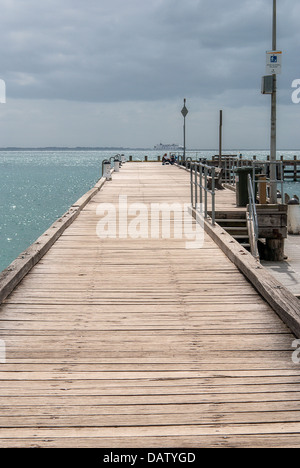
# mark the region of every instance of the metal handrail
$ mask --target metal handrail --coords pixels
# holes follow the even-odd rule
[[[267,183],[270,188],[271,183],[276,184],[276,187],[279,183],[281,187],[281,204],[285,203],[284,202],[284,184],[283,173],[284,175],[283,162],[281,161],[260,161],[256,160],[258,161],[253,161],[253,174],[252,181],[253,193],[255,190],[255,185],[262,183]],[[268,178],[264,181],[259,180],[256,176],[255,168],[259,167],[263,167],[266,174],[270,173],[271,165],[275,165],[276,169],[276,178],[275,180]],[[259,178],[259,173],[258,176]]]
[[[253,174],[252,179],[253,193],[255,190],[255,185],[266,184],[269,188],[272,183],[275,184],[281,188],[279,191],[281,195],[281,203],[284,204],[284,165],[283,161],[256,160],[248,161],[236,158],[232,158],[228,157],[223,161],[222,159],[222,166],[224,171],[223,182],[224,182],[232,186],[236,185],[236,180],[234,173],[237,168],[247,166],[251,166]],[[269,176],[271,171],[270,170],[272,165],[276,165],[276,179],[272,180]],[[255,169],[260,167],[263,169],[264,173],[265,174],[257,174]],[[261,175],[265,175],[265,179],[261,180],[260,177]]]
[[[252,255],[258,260],[259,260],[258,242],[259,230],[258,220],[254,193],[251,175],[249,173],[248,178],[248,194],[249,196],[248,215],[247,219],[249,235],[251,250]]]
[[[239,161],[237,157],[227,156],[229,157],[225,157],[222,161],[221,167],[223,168],[224,173],[223,178],[223,182],[229,185],[234,186],[235,184],[235,169],[238,167]]]
[[[190,166],[190,174],[191,196],[191,204],[194,209],[202,215],[207,220],[209,216],[208,203],[208,195],[211,195],[211,217],[212,225],[215,225],[215,174],[216,168],[199,162],[193,162]]]

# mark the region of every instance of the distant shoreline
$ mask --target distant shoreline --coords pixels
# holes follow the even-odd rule
[[[0,151],[87,151],[91,150],[98,151],[152,151],[148,148],[136,148],[110,147],[4,147],[0,149]]]
[[[116,147],[4,147],[0,148],[0,152],[3,151],[115,151],[122,152],[127,151],[152,151],[161,152],[160,150],[151,148],[138,148]],[[230,148],[232,149],[223,149],[224,152],[233,151],[240,153],[250,151],[269,151],[269,148],[264,149],[260,148],[242,149],[238,150]],[[218,153],[218,150],[209,148],[208,149],[200,148],[202,149],[187,149],[186,152],[192,152],[209,151],[213,152]],[[283,149],[277,149],[277,152],[292,151],[300,151],[300,149],[289,149],[285,148]]]

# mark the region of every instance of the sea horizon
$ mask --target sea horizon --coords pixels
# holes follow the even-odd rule
[[[159,152],[164,151],[148,147],[118,147],[110,146],[106,147],[84,146],[78,146],[74,147],[70,146],[53,146],[31,147],[15,147],[10,146],[6,147],[0,147],[0,152],[7,151],[155,151]],[[216,152],[220,151],[216,148],[186,148],[186,152],[207,151],[212,151]],[[264,151],[271,151],[267,148],[246,148],[248,147],[243,148],[241,147],[237,152],[244,151]],[[288,151],[296,151],[296,152],[300,151],[300,148],[277,148],[277,152]],[[223,152],[233,151],[237,151],[236,148],[223,148]],[[173,152],[183,152],[178,150],[177,150]]]

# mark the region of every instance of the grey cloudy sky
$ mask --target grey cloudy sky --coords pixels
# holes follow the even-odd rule
[[[229,148],[269,148],[270,97],[260,95],[261,76],[265,74],[265,51],[271,49],[272,0],[153,0],[149,2],[136,0],[0,0],[1,11],[0,26],[0,76],[7,84],[7,103],[0,106],[0,146],[110,146],[151,147],[159,142],[182,143],[182,118],[180,111],[185,96],[190,113],[187,118],[187,145],[194,148],[216,148],[218,135],[218,113],[221,108],[224,113],[224,144]],[[300,106],[291,102],[291,82],[300,77],[299,56],[300,34],[300,4],[295,0],[278,0],[278,49],[283,50],[283,72],[279,79],[278,134],[278,147],[300,149],[299,125]]]

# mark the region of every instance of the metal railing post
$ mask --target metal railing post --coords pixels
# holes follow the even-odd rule
[[[215,167],[213,167],[212,172],[212,188],[211,192],[212,198],[212,224],[215,225]]]
[[[207,178],[208,174],[207,167],[206,165],[204,169],[205,171],[205,205],[204,209],[205,219],[207,219],[208,213],[208,197],[207,186],[208,180]]]
[[[249,231],[249,235],[252,255],[257,259],[259,259],[258,244],[259,229],[257,213],[256,209],[255,198],[252,185],[251,175],[249,173],[248,178],[248,184],[249,206],[249,228],[248,226]]]
[[[193,177],[192,164],[190,167],[190,176],[191,192],[191,203],[193,209],[194,207],[194,192],[193,181]]]
[[[214,226],[215,224],[215,212],[216,202],[215,198],[216,194],[216,168],[213,166],[209,166],[200,162],[190,163],[190,174],[191,196],[191,203],[192,207],[202,215],[206,220],[208,217],[208,195],[211,194],[211,221]],[[211,180],[211,186],[209,189],[209,181],[208,177],[210,176]],[[203,207],[203,196],[204,198],[204,210]],[[193,169],[196,172],[193,175]],[[197,193],[199,188],[199,194]],[[198,205],[198,201],[200,202]]]
[[[194,165],[195,179],[195,207],[197,210],[198,198],[198,188],[197,190],[198,184],[198,170],[196,162]]]
[[[199,169],[199,179],[200,197],[200,204],[202,210],[203,200],[203,170],[203,166],[200,162]]]

